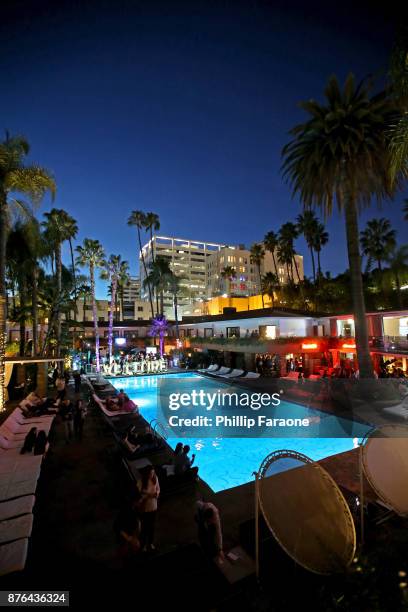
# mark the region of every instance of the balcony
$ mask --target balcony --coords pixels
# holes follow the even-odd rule
[[[288,337],[282,336],[274,339],[270,339],[262,337],[230,337],[226,338],[216,337],[194,337],[186,338],[191,347],[201,347],[212,350],[251,353],[278,353],[282,354],[287,353],[313,353],[326,351],[328,346],[328,338],[324,337],[300,337],[294,336]]]

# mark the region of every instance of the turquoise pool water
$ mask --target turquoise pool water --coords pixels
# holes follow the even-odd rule
[[[316,418],[324,422],[324,431],[334,437],[276,438],[267,437],[247,438],[177,438],[171,431],[167,440],[173,448],[178,441],[188,444],[196,455],[195,463],[199,468],[200,477],[216,492],[244,484],[252,480],[254,471],[258,469],[264,458],[271,452],[282,449],[289,449],[303,453],[312,459],[317,460],[352,449],[354,444],[353,439],[364,437],[370,426],[337,418],[320,411],[289,402],[282,402],[277,411],[301,418]],[[157,390],[159,382],[164,376],[146,376],[142,377],[111,379],[111,383],[118,389],[123,389],[138,406],[141,413],[148,422],[157,417],[162,420],[157,409]],[[222,383],[191,373],[164,375],[180,380],[180,387],[183,392],[201,385],[207,389],[218,389]],[[350,437],[344,437],[346,431]]]

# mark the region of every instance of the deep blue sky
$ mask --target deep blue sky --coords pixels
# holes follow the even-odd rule
[[[136,233],[125,224],[131,209],[153,210],[160,215],[163,233],[184,237],[250,245],[300,212],[300,206],[280,177],[281,149],[288,139],[288,130],[303,118],[297,101],[320,96],[328,76],[334,71],[342,80],[351,69],[359,78],[371,74],[384,78],[395,29],[386,7],[354,2],[274,2],[227,0],[196,2],[119,0],[36,2],[18,0],[4,3],[0,21],[1,125],[14,133],[24,133],[32,145],[32,159],[54,171],[59,191],[54,205],[67,210],[79,221],[79,238],[99,238],[108,253],[121,253],[130,263],[133,274],[137,269]],[[347,261],[342,220],[336,215],[327,223],[331,241],[324,251],[324,268],[336,273],[345,269]],[[402,221],[401,202],[407,191],[379,212],[373,207],[361,220],[385,214],[397,228],[400,242],[407,242],[407,224]],[[305,253],[306,273],[312,273],[303,241],[298,240],[298,250]],[[40,209],[40,214],[51,207],[47,200]],[[100,283],[99,297],[105,293]]]

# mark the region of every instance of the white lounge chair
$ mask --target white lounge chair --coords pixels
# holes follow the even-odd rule
[[[250,371],[245,374],[245,375],[240,378],[245,379],[257,379],[260,377],[260,373],[258,373]]]
[[[388,415],[402,419],[407,420],[408,418],[408,407],[402,404],[398,404],[400,405],[392,406],[384,408],[382,412]]]
[[[34,480],[21,482],[22,483],[13,483],[6,485],[0,486],[0,502],[5,501],[24,496],[29,495],[34,495],[36,491],[37,483],[37,479]]]
[[[23,470],[30,468],[41,466],[43,455],[23,454],[20,453],[20,449],[11,449],[7,450],[0,448],[0,473],[7,473],[14,470]]]
[[[116,410],[118,411],[111,411],[107,409],[105,405],[99,397],[94,394],[93,397],[94,400],[106,416],[111,417],[126,415],[135,414],[134,412],[124,411]]]
[[[207,373],[213,376],[218,376],[229,373],[231,369],[231,368],[226,367],[222,367],[218,370],[213,372],[209,372]]]
[[[5,545],[0,546],[0,575],[5,575],[14,572],[23,570],[25,566],[28,548],[28,537],[23,539],[20,539]]]
[[[32,531],[33,519],[33,514],[25,514],[25,515],[0,522],[0,544],[1,544],[15,540],[30,537]]]
[[[213,364],[205,368],[198,369],[198,372],[200,372],[204,373],[213,371],[218,370],[219,367],[218,364]]]
[[[28,467],[27,469],[15,470],[11,471],[7,473],[0,474],[0,487],[6,485],[8,486],[13,484],[22,483],[28,481],[34,480],[39,478],[41,469],[40,467]]]
[[[23,445],[24,441],[25,440],[10,440],[6,438],[2,435],[0,433],[0,447],[6,450],[15,449],[21,449]]]
[[[31,513],[35,502],[35,495],[28,495],[13,500],[0,503],[0,521]]]
[[[228,379],[229,378],[234,378],[239,377],[245,372],[241,369],[234,369],[228,374],[220,375],[220,377]]]

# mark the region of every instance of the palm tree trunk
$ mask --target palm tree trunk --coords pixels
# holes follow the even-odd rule
[[[55,257],[56,259],[56,279],[58,295],[58,305],[56,327],[56,343],[57,357],[59,357],[61,352],[61,315],[60,308],[62,288],[62,270],[61,247],[61,242],[56,245]]]
[[[117,281],[113,278],[111,288],[111,303],[109,315],[109,320],[108,343],[108,347],[109,359],[108,363],[111,364],[112,357],[113,351],[112,352],[113,342],[113,309],[116,302],[117,285]]]
[[[32,356],[35,357],[38,352],[38,267],[35,261],[33,272],[32,297],[32,333],[33,337],[32,348]]]
[[[403,307],[402,301],[401,288],[399,275],[397,271],[393,273],[394,274],[397,291],[398,301],[399,308],[402,309]]]
[[[100,369],[99,354],[99,337],[98,328],[97,309],[95,291],[95,287],[94,268],[92,264],[90,266],[90,277],[91,287],[92,303],[93,317],[94,327],[95,341],[96,363],[96,370],[99,374]]]
[[[315,265],[314,252],[312,247],[310,245],[310,248],[309,246],[312,263],[313,279],[314,283],[316,283],[316,272]]]
[[[175,318],[176,336],[177,341],[179,338],[179,330],[178,311],[178,304],[177,293],[174,293],[174,314]]]
[[[161,290],[160,295],[160,313],[163,317],[164,311],[164,292],[165,291]]]
[[[26,280],[23,272],[19,288],[20,306],[20,320],[19,324],[20,336],[20,340],[19,354],[22,358],[25,356],[26,340],[26,311],[25,313],[26,305],[26,299],[27,295]]]
[[[121,313],[120,320],[124,321],[124,298],[123,287],[122,285],[120,292],[120,305]]]
[[[373,378],[373,367],[369,349],[367,325],[361,267],[361,258],[359,248],[359,239],[358,218],[355,200],[350,195],[345,203],[345,213],[347,244],[351,281],[351,289],[353,301],[353,305],[355,328],[355,336],[357,356],[360,374],[360,378]]]
[[[74,256],[73,249],[72,240],[73,239],[69,238],[69,243],[71,258],[71,262],[73,274],[74,288],[74,320],[73,343],[73,347],[75,350],[76,339],[76,335],[77,313],[77,289],[76,272]]]
[[[154,309],[153,304],[152,293],[150,283],[148,279],[148,276],[146,264],[142,248],[141,240],[140,229],[141,228],[137,227],[140,252],[142,260],[142,262],[145,274],[145,278],[147,282],[150,306],[151,308],[152,318],[154,318]],[[152,251],[152,259],[153,257],[153,249]]]
[[[262,286],[261,269],[259,264],[258,266],[258,270],[260,286],[260,290],[262,302],[262,308],[264,308],[264,297],[263,293]]]
[[[280,277],[278,271],[277,262],[275,258],[275,253],[276,252],[272,251],[272,257],[275,270],[275,273],[277,277],[279,286],[280,286]]]
[[[322,274],[321,269],[320,253],[320,250],[317,251],[318,267],[318,274],[319,280]]]
[[[6,244],[7,234],[6,230],[7,224],[7,205],[6,194],[2,188],[0,191],[0,411],[5,410],[5,389],[4,385],[5,379],[5,360],[6,338],[6,319],[7,299],[5,278],[6,262]]]

